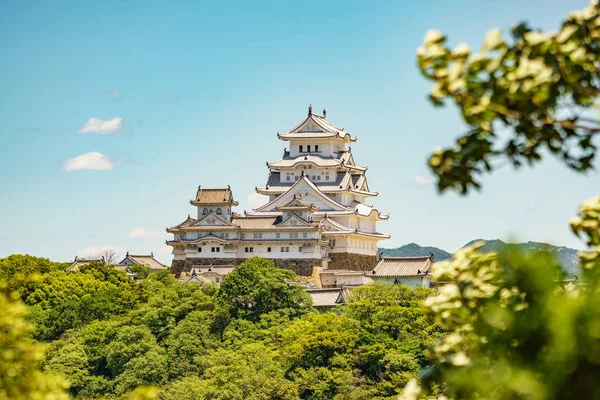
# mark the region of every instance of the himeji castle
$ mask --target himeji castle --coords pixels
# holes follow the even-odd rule
[[[325,269],[346,269],[369,272],[375,265],[379,241],[391,236],[377,232],[377,221],[389,219],[387,215],[367,204],[367,199],[379,195],[368,187],[366,175],[367,167],[356,163],[349,145],[358,139],[329,122],[323,109],[323,115],[314,114],[309,105],[307,117],[293,129],[276,135],[279,139],[290,143],[280,160],[267,163],[269,175],[265,186],[256,188],[257,193],[268,196],[268,203],[242,215],[233,211],[236,205],[231,188],[207,189],[200,186],[190,203],[197,208],[196,218],[189,217],[183,222],[166,230],[175,236],[166,243],[173,247],[174,258],[171,269],[175,274],[210,265],[237,265],[249,257],[257,256],[273,260],[276,266],[293,270],[300,275],[311,275],[315,266]]]

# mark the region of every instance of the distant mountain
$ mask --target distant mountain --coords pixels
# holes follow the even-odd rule
[[[563,246],[555,246],[550,244],[530,241],[525,243],[517,243],[520,247],[527,251],[534,251],[545,250],[554,253],[569,276],[579,275],[579,261],[577,255],[577,250]],[[442,261],[450,258],[452,254],[436,247],[428,246],[420,246],[414,243],[409,244],[396,248],[380,248],[379,252],[386,256],[408,257],[419,256],[426,256],[433,252],[435,261]],[[498,250],[502,246],[507,244],[499,239],[490,240],[476,239],[467,243],[464,247],[468,246],[478,241],[483,241],[486,243],[480,250],[485,252]]]
[[[427,246],[423,247],[415,243],[410,243],[401,247],[388,249],[384,248],[380,248],[379,252],[386,256],[405,257],[428,256],[432,252],[434,256],[434,260],[439,261],[445,260],[450,258],[452,254],[445,251],[436,247]]]

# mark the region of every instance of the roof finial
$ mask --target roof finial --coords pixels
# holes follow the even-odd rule
[[[308,115],[311,116],[312,114],[312,105],[309,105],[308,110]]]
[[[323,108],[323,117],[326,117],[326,110],[327,109]]]
[[[151,252],[151,257],[153,257],[153,252]]]
[[[126,257],[129,257],[129,251],[126,252]]]

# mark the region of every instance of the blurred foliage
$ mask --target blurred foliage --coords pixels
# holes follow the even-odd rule
[[[460,44],[453,49],[446,46],[446,36],[437,31],[428,31],[424,44],[418,51],[418,66],[426,78],[435,82],[429,98],[435,106],[443,106],[448,99],[456,104],[469,128],[468,132],[459,138],[454,147],[435,151],[428,162],[436,177],[439,190],[456,189],[465,194],[472,188],[480,188],[479,176],[507,163],[517,167],[527,164],[531,165],[541,160],[544,149],[575,171],[585,172],[592,169],[596,149],[592,139],[600,130],[600,124],[585,111],[594,105],[600,91],[600,6],[594,2],[588,9],[571,14],[557,33],[547,34],[533,29],[526,23],[517,24],[511,31],[512,41],[504,40],[501,31],[496,29],[489,32],[480,51],[474,54],[467,44]]]
[[[400,399],[432,398],[447,399],[600,399],[600,298],[598,288],[600,273],[600,196],[582,203],[578,216],[571,221],[571,229],[584,240],[590,250],[579,252],[584,283],[559,281],[560,266],[548,251],[523,253],[516,246],[506,246],[496,252],[478,252],[484,243],[475,243],[456,252],[451,260],[436,264],[432,271],[433,279],[442,284],[438,294],[425,300],[426,311],[448,333],[437,341],[428,354],[432,364],[418,380],[410,380]],[[589,117],[584,110],[593,106],[600,93],[600,6],[594,1],[588,9],[571,14],[556,34],[546,34],[532,30],[524,23],[512,29],[513,43],[506,43],[497,29],[489,33],[480,54],[472,54],[465,44],[451,50],[445,47],[446,36],[433,30],[427,33],[424,47],[418,51],[419,64],[425,76],[436,82],[431,95],[433,103],[440,106],[449,97],[457,104],[470,128],[469,134],[459,138],[455,148],[436,151],[430,159],[430,165],[437,176],[439,190],[455,189],[464,194],[481,184],[476,180],[482,173],[494,169],[493,160],[503,158],[516,167],[541,160],[544,148],[577,171],[590,171],[596,150],[591,140],[600,131],[598,121]]]
[[[43,347],[32,340],[30,334],[33,327],[24,320],[26,310],[24,305],[18,300],[10,300],[5,294],[0,294],[0,399],[23,400],[59,400],[68,398],[66,391],[68,387],[66,380],[58,376],[48,374],[41,372],[41,364],[44,359]],[[4,281],[0,280],[0,286],[4,286]]]

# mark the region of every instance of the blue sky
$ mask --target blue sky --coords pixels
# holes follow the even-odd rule
[[[248,197],[267,180],[266,161],[279,159],[286,144],[276,139],[276,133],[290,129],[302,119],[310,102],[317,111],[327,107],[329,120],[360,138],[352,147],[357,162],[369,166],[369,186],[381,193],[372,204],[392,216],[379,229],[394,236],[382,246],[391,247],[413,242],[453,251],[473,238],[517,238],[521,240],[546,240],[578,248],[580,244],[567,228],[579,202],[598,193],[599,174],[577,175],[551,160],[516,173],[508,167],[485,179],[484,191],[463,198],[451,193],[439,196],[431,183],[425,160],[432,149],[448,145],[465,130],[454,108],[434,109],[425,98],[431,85],[419,76],[414,54],[428,28],[446,31],[452,43],[467,42],[476,48],[491,27],[506,29],[519,20],[527,20],[537,27],[554,30],[569,11],[586,7],[587,1],[435,1],[169,2],[92,2],[70,1],[35,2],[0,1],[0,207],[0,256],[22,252],[65,261],[110,245],[121,254],[154,252],[163,262],[171,262],[164,245],[164,229],[183,220],[193,210],[188,202],[199,184],[205,187],[231,186],[240,203],[237,212],[251,208]],[[78,133],[92,117],[113,122],[108,134]],[[83,165],[74,158],[87,153],[100,153],[95,160],[104,170],[69,170]]]

